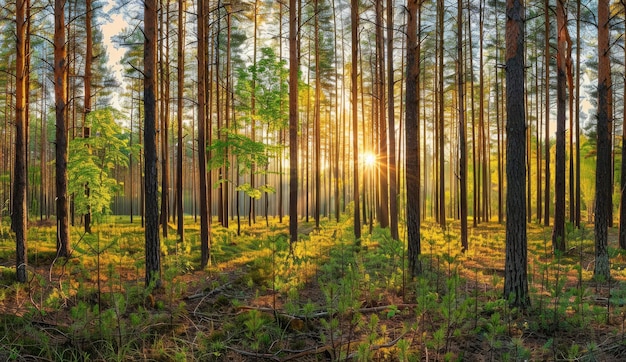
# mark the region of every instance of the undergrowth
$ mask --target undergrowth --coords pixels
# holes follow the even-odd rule
[[[299,241],[290,246],[287,225],[274,220],[243,227],[238,237],[235,228],[212,227],[211,267],[199,271],[198,227],[189,218],[184,243],[174,236],[162,240],[162,288],[145,287],[143,281],[143,229],[118,216],[95,228],[92,235],[72,229],[73,251],[69,258],[56,258],[53,226],[39,226],[29,229],[29,282],[23,285],[14,282],[15,273],[11,263],[14,244],[7,233],[0,241],[0,294],[0,360],[110,361],[133,360],[212,361],[233,360],[298,360],[369,361],[470,360],[511,361],[534,360],[617,360],[626,356],[626,290],[625,286],[626,254],[610,245],[613,280],[606,282],[592,280],[593,236],[589,230],[568,228],[568,250],[564,253],[552,253],[549,230],[536,226],[529,226],[529,278],[532,306],[528,311],[513,310],[502,296],[504,277],[504,228],[498,224],[485,224],[471,230],[469,251],[461,254],[456,224],[446,231],[426,222],[422,227],[422,275],[414,279],[407,275],[406,244],[391,238],[387,230],[374,228],[357,243],[354,239],[350,219],[324,222],[318,230],[311,224],[301,223]]]

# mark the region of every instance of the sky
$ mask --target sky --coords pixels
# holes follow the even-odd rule
[[[114,36],[118,34],[122,29],[128,25],[124,19],[122,14],[118,12],[112,12],[113,2],[107,2],[104,8],[105,13],[109,14],[110,19],[101,25],[101,29],[103,33],[104,44],[106,48],[110,67],[113,71],[115,77],[120,85],[123,84],[123,67],[120,62],[124,54],[125,49],[121,47],[116,47],[112,40]],[[114,95],[112,99],[113,106],[118,109],[121,109],[121,99]],[[120,92],[114,93],[119,95]]]

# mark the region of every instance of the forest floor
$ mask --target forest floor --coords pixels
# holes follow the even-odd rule
[[[234,224],[227,229],[214,224],[212,230],[211,267],[199,271],[198,225],[187,219],[185,242],[178,242],[174,229],[162,242],[162,288],[144,287],[143,233],[138,220],[116,217],[96,227],[94,234],[83,235],[78,227],[72,230],[73,252],[70,258],[56,258],[54,227],[45,223],[32,223],[29,236],[29,282],[23,286],[14,282],[14,243],[5,224],[0,229],[0,360],[82,361],[86,360],[217,361],[421,361],[626,360],[626,252],[617,249],[616,230],[611,230],[610,249],[612,281],[594,281],[592,277],[594,257],[593,237],[591,229],[569,230],[567,253],[553,254],[550,241],[551,230],[537,225],[529,225],[528,269],[532,308],[524,311],[512,309],[502,295],[504,276],[504,226],[485,222],[470,230],[470,249],[462,255],[459,250],[458,224],[452,223],[447,232],[429,222],[422,224],[422,275],[413,281],[406,275],[405,244],[391,239],[386,230],[365,228],[360,245],[355,245],[351,220],[325,221],[318,230],[312,223],[301,223],[299,242],[289,246],[286,221],[260,219],[252,226],[243,225],[239,237]]]

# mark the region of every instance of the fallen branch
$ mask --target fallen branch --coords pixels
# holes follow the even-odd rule
[[[273,354],[268,354],[252,352],[247,351],[238,349],[230,346],[226,346],[226,348],[235,352],[241,355],[246,356],[258,358],[268,359],[276,361],[280,361],[282,360],[275,355]]]
[[[379,350],[383,348],[388,348],[392,347],[400,341],[408,332],[407,330],[395,339],[389,342],[384,344],[371,346],[369,349],[371,351],[375,351]],[[359,352],[352,352],[346,359],[346,360],[350,360],[356,357],[358,353]]]
[[[302,319],[300,320],[314,319],[332,316],[338,313],[337,312],[331,313],[327,311],[316,312],[309,315],[293,315],[278,311],[272,308],[262,307],[246,306],[242,306],[237,309],[242,310],[256,310],[262,312],[272,313],[276,313],[281,316],[291,319]],[[389,305],[373,307],[366,307],[356,310],[356,312],[361,313],[374,313],[392,309],[402,310],[414,308],[418,305],[416,304],[400,304],[398,305]]]
[[[206,293],[201,293],[192,295],[185,298],[187,300],[191,300],[196,299],[201,297],[202,298],[199,303],[198,303],[194,309],[193,313],[195,316],[199,307],[205,300],[206,299],[214,295],[219,293],[227,288],[231,283],[230,282],[225,284]]]

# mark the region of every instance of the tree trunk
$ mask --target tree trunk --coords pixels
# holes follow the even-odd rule
[[[15,156],[11,221],[11,229],[15,232],[16,244],[16,278],[19,283],[27,283],[27,239],[28,227],[27,222],[28,218],[27,199],[27,177],[26,160],[28,147],[27,146],[26,128],[28,117],[27,109],[28,93],[27,55],[28,51],[27,28],[29,19],[26,15],[27,9],[29,5],[28,0],[17,0],[16,5],[16,50],[15,121]]]
[[[459,140],[459,172],[460,194],[460,212],[461,234],[461,248],[464,253],[468,248],[468,227],[467,216],[468,211],[467,198],[467,148],[465,116],[465,104],[464,97],[465,85],[463,55],[463,11],[462,0],[457,0],[457,84],[458,106]]]
[[[84,107],[83,130],[83,138],[90,138],[90,128],[87,124],[87,118],[91,110],[91,89],[92,73],[93,51],[92,22],[93,13],[92,8],[92,0],[86,0],[85,3],[86,9],[85,20],[86,42],[86,48],[84,78]],[[91,233],[91,208],[88,204],[86,213],[84,216],[84,231],[87,233]],[[90,198],[90,191],[89,184],[85,183],[85,195]]]
[[[321,171],[321,139],[320,135],[321,129],[320,121],[321,115],[321,76],[320,71],[319,20],[319,0],[314,0],[314,12],[315,16],[314,23],[314,51],[315,87],[314,126],[314,157],[315,163],[314,167],[315,187],[314,195],[315,199],[314,214],[316,228],[319,229],[320,225],[320,197],[321,187],[320,183],[321,179],[320,175]]]
[[[186,0],[178,0],[178,8],[179,12],[178,27],[177,60],[177,145],[176,188],[177,232],[180,242],[184,242],[184,230],[183,187],[184,183],[183,176],[183,159],[184,155],[183,142],[183,107],[184,85],[184,73],[185,61],[184,57],[185,25],[184,27],[185,16]]]
[[[359,188],[359,151],[358,142],[359,138],[358,131],[358,88],[357,84],[358,78],[358,52],[359,36],[358,31],[359,21],[358,0],[351,0],[351,23],[352,27],[351,42],[352,46],[351,55],[351,92],[352,96],[351,101],[352,109],[353,141],[353,187],[354,209],[354,232],[357,245],[360,245],[361,239],[360,201]]]
[[[160,216],[160,222],[164,238],[168,238],[169,206],[170,171],[169,162],[169,113],[170,91],[169,46],[169,23],[170,19],[169,1],[160,0],[161,2],[160,14],[161,24],[159,28],[160,39],[159,44],[159,67],[161,76],[159,84],[161,88],[160,101],[160,130],[159,135],[161,143],[161,193]]]
[[[598,0],[598,80],[597,133],[596,189],[595,200],[595,222],[594,226],[595,238],[595,262],[594,277],[607,281],[610,277],[610,269],[608,251],[608,231],[611,202],[611,139],[610,96],[611,80],[610,57],[609,16],[609,0]]]
[[[296,242],[298,238],[298,64],[298,23],[297,0],[289,0],[289,85],[289,145],[290,167],[290,174],[289,181],[290,185],[289,194],[289,219],[290,241],[292,243]]]
[[[545,0],[544,6],[545,24],[545,46],[544,50],[545,54],[544,60],[545,64],[545,131],[544,135],[545,139],[544,145],[545,149],[545,185],[544,189],[545,193],[544,198],[544,226],[549,226],[550,218],[550,206],[551,202],[550,185],[551,178],[550,171],[550,138],[549,134],[550,124],[550,45],[550,28],[549,5],[549,0]]]
[[[387,57],[388,61],[387,66],[387,102],[388,138],[389,142],[387,163],[389,167],[388,180],[389,178],[389,203],[390,231],[392,239],[399,240],[398,221],[398,195],[396,153],[395,115],[394,96],[394,74],[393,57],[394,23],[393,19],[394,13],[392,0],[387,0]]]
[[[145,39],[144,52],[144,144],[145,222],[145,228],[146,286],[153,285],[157,287],[161,286],[160,265],[159,213],[158,198],[157,153],[156,137],[157,107],[156,89],[157,85],[157,72],[156,68],[157,58],[157,0],[145,0],[144,5],[144,33]]]
[[[443,230],[446,228],[445,197],[445,171],[444,142],[445,144],[444,127],[445,119],[444,114],[445,110],[444,97],[444,0],[437,0],[437,17],[438,53],[438,98],[439,96],[438,105],[439,107],[437,120],[438,138],[437,142],[438,154],[438,173],[439,177],[437,181],[438,183],[438,212],[437,219]]]
[[[528,290],[527,271],[527,242],[526,225],[525,178],[526,170],[525,166],[526,142],[525,105],[520,100],[524,99],[524,8],[521,0],[507,0],[506,43],[506,93],[507,121],[506,130],[507,138],[506,167],[507,185],[506,208],[507,212],[506,225],[506,246],[505,269],[504,298],[510,301],[513,306],[525,309],[530,306],[530,298]]]
[[[406,99],[405,113],[406,171],[407,208],[406,221],[407,225],[409,270],[412,276],[418,276],[422,271],[420,258],[421,252],[420,227],[420,160],[419,153],[420,147],[418,113],[418,104],[417,91],[419,80],[419,65],[417,20],[420,10],[421,0],[408,0],[407,5],[407,28]]]
[[[622,111],[622,163],[620,169],[620,191],[619,214],[619,247],[622,249],[626,249],[626,192],[624,192],[626,189],[626,120],[626,106]],[[624,39],[624,59],[626,59],[626,36]],[[626,14],[626,2],[622,2],[622,6],[624,7],[624,14]],[[624,94],[626,94],[626,82],[624,82]],[[579,169],[581,164],[577,164]]]
[[[208,26],[206,17],[208,9],[206,0],[200,0],[198,3],[198,16],[197,20],[198,34],[198,109],[198,152],[199,174],[200,220],[201,268],[205,268],[209,264],[210,256],[210,237],[209,200],[207,180],[207,161],[206,152],[207,144],[206,140],[207,110],[207,86],[206,82],[207,56]]]
[[[389,227],[389,180],[388,176],[389,162],[389,157],[387,144],[388,140],[387,132],[392,132],[393,130],[387,128],[385,109],[385,59],[384,50],[385,48],[383,30],[384,26],[383,17],[383,0],[376,0],[376,44],[377,62],[376,67],[377,71],[378,107],[378,126],[379,130],[378,137],[379,153],[377,160],[376,167],[378,167],[379,191],[380,198],[378,219],[381,227],[385,228]],[[387,60],[391,64],[394,60],[391,58]]]
[[[552,237],[552,241],[553,249],[563,252],[566,248],[565,233],[565,166],[566,162],[565,157],[565,130],[566,116],[565,112],[566,102],[566,60],[567,46],[566,37],[568,37],[567,28],[567,19],[566,12],[563,0],[557,0],[556,14],[557,22],[557,105],[556,139],[555,192],[556,197],[555,202],[555,206],[554,223]]]
[[[69,226],[69,205],[67,191],[68,131],[66,115],[67,99],[67,57],[65,29],[65,21],[64,10],[65,0],[55,0],[55,7],[54,12],[55,22],[54,45],[54,74],[55,96],[56,124],[56,160],[55,164],[56,176],[56,182],[57,232],[57,255],[66,257],[70,255]]]

